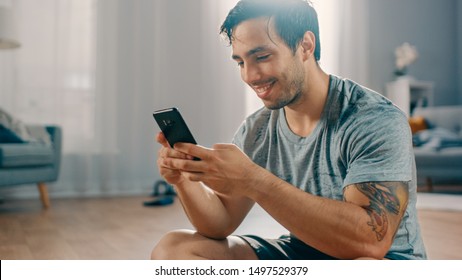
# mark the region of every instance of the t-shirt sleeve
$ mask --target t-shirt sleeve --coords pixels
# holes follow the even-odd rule
[[[246,125],[245,121],[244,121],[235,133],[232,140],[232,143],[239,147],[241,149],[243,149],[243,143],[246,132]]]
[[[346,139],[344,149],[344,156],[347,166],[347,173],[344,182],[344,187],[354,183],[378,181],[411,181],[413,176],[414,160],[411,132],[406,118],[399,110],[390,110],[384,114],[380,114],[377,116],[373,114],[362,116],[345,135]]]

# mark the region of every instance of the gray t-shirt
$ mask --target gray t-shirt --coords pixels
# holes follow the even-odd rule
[[[248,117],[235,134],[233,142],[245,152],[254,162],[287,182],[308,193],[337,200],[343,200],[343,188],[353,183],[381,181],[402,181],[409,182],[409,203],[387,258],[425,259],[426,255],[417,218],[416,207],[416,176],[411,134],[406,116],[388,100],[377,93],[348,80],[331,75],[328,96],[321,118],[313,132],[307,137],[301,137],[293,133],[288,126],[283,109],[273,110],[263,108]]]

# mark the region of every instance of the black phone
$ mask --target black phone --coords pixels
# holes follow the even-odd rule
[[[197,144],[194,138],[182,116],[177,108],[168,108],[166,109],[158,110],[153,113],[153,116],[167,140],[171,147],[173,147],[175,143],[181,142],[188,143]]]

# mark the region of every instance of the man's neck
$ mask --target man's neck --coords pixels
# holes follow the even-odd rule
[[[317,69],[308,74],[307,81],[307,87],[303,93],[299,101],[295,104],[284,107],[285,114],[287,122],[291,130],[296,134],[303,137],[308,137],[315,128],[321,117],[327,99],[329,86],[329,75],[324,72],[317,66]]]

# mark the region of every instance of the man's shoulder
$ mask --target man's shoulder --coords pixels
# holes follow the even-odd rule
[[[380,109],[387,112],[393,112],[398,114],[402,114],[401,110],[400,110],[388,99],[384,96],[378,92],[372,89],[351,80],[333,76],[336,86],[336,90],[339,94],[339,98],[344,98],[347,100],[346,105],[355,107],[360,110],[365,110],[367,111],[371,109],[373,110]]]
[[[403,112],[388,99],[379,93],[358,83],[351,80],[336,77],[337,81],[337,92],[336,96],[337,100],[333,101],[341,105],[337,114],[340,121],[337,125],[344,126],[342,125],[355,127],[369,124],[370,125],[375,125],[379,122],[382,123],[381,127],[388,125],[392,126],[398,123],[407,124],[407,118]]]

